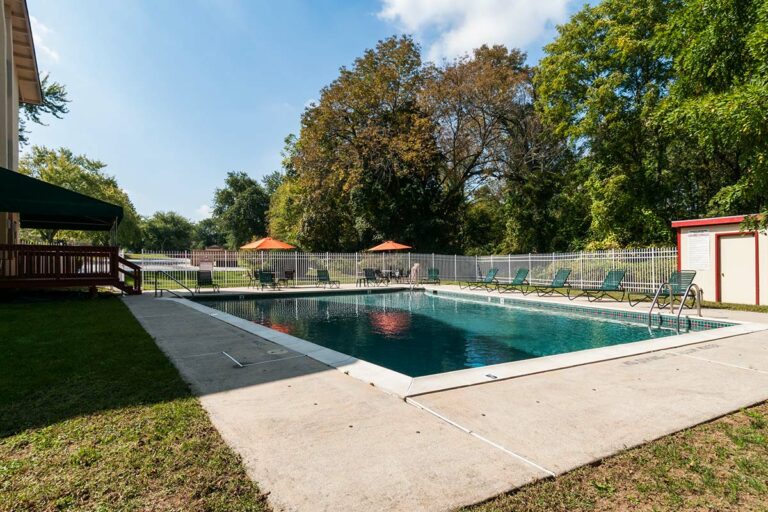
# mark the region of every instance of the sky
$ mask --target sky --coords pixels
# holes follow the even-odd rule
[[[46,118],[46,126],[31,125],[30,144],[66,148],[108,164],[105,172],[115,176],[142,215],[171,210],[197,221],[210,215],[214,189],[221,186],[228,171],[244,171],[257,179],[279,168],[284,137],[299,130],[301,112],[319,97],[321,88],[335,79],[341,66],[347,66],[379,40],[397,34],[411,34],[422,46],[425,58],[436,62],[465,54],[481,44],[503,44],[525,50],[532,65],[542,57],[542,46],[554,38],[557,26],[585,2],[563,0],[28,0],[39,69],[67,87],[70,112],[61,120]]]

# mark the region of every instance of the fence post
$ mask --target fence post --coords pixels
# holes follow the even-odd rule
[[[552,254],[551,252],[552,260],[552,267],[550,270],[550,274],[554,273],[556,270],[555,261],[556,263],[556,257],[554,251]]]
[[[432,265],[431,265],[434,269],[435,265],[435,255],[436,254],[432,253]]]
[[[531,279],[533,279],[532,259],[530,251],[528,254],[528,266],[529,272],[531,275]]]
[[[511,270],[511,254],[508,254],[508,276],[509,282],[512,282],[513,278],[513,276]]]
[[[479,270],[478,257],[476,254],[475,259],[476,266],[475,273],[477,275],[479,275]]]
[[[580,271],[580,287],[584,289],[584,251],[580,251],[579,253]]]
[[[329,252],[326,252],[326,270],[330,269],[329,268]]]
[[[654,288],[658,287],[657,286],[656,276],[655,263],[655,248],[651,247],[651,270],[652,270],[651,274],[652,274],[651,278],[653,285]]]
[[[457,256],[458,255],[454,254],[454,281],[458,281],[457,272]]]

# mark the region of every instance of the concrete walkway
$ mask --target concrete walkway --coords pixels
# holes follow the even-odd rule
[[[340,372],[174,302],[141,296],[125,298],[127,305],[197,393],[215,425],[229,445],[243,457],[247,469],[276,510],[372,510],[442,510],[476,502],[547,475],[544,472],[457,429],[435,417]],[[250,366],[238,368],[221,351]]]
[[[322,364],[180,304],[147,296],[125,298],[127,305],[192,386],[227,442],[242,455],[247,468],[277,510],[444,510],[486,499],[547,475],[561,473],[627,448],[768,399],[768,333],[760,332],[712,342],[408,398],[409,404]],[[764,320],[767,316],[751,314],[749,321]]]

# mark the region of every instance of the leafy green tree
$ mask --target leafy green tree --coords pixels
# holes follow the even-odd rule
[[[658,124],[665,135],[671,139],[677,160],[691,171],[685,194],[697,200],[683,205],[686,209],[681,216],[694,216],[699,214],[724,215],[758,211],[768,207],[768,110],[768,0],[690,0],[681,8],[672,13],[658,43],[662,56],[672,61],[675,78],[657,116]]]
[[[473,193],[474,189],[481,187],[489,180],[502,178],[511,162],[508,157],[509,137],[514,137],[514,130],[509,129],[529,116],[532,94],[529,68],[524,65],[525,55],[518,50],[510,50],[500,45],[489,47],[484,45],[468,55],[439,66],[429,65],[424,91],[420,96],[424,111],[429,113],[435,127],[436,142],[445,164],[439,178],[444,194],[443,210],[458,209]]]
[[[582,155],[578,167],[587,170],[584,199],[589,203],[591,220],[589,237],[595,246],[657,243],[670,241],[668,197],[672,195],[670,173],[666,160],[667,139],[651,120],[673,78],[671,60],[658,58],[655,36],[678,3],[661,0],[605,0],[598,5],[585,7],[559,28],[558,38],[548,46],[536,73],[537,103],[544,120],[559,135],[565,137]]]
[[[270,204],[268,214],[268,232],[274,237],[294,245],[300,245],[299,234],[303,213],[301,205],[301,198],[304,194],[297,180],[293,179],[285,179],[280,185],[270,196]]]
[[[149,217],[142,219],[143,249],[153,251],[153,250],[166,251],[180,251],[187,250],[191,247],[194,228],[192,223],[187,219],[176,212],[168,211],[169,212],[158,211]]]
[[[286,177],[281,171],[277,170],[265,175],[262,179],[262,183],[266,194],[271,197],[277,190],[281,185]]]
[[[368,50],[349,68],[342,68],[339,77],[322,90],[319,103],[303,113],[300,136],[291,149],[290,170],[302,194],[297,207],[301,213],[295,230],[299,244],[311,250],[356,250],[381,240],[391,238],[415,244],[423,250],[444,246],[449,240],[451,222],[457,212],[441,209],[443,191],[440,183],[441,157],[433,136],[435,128],[428,115],[422,111],[418,99],[424,83],[419,47],[409,37],[393,37],[379,42],[375,49]]]
[[[768,139],[764,134],[768,118],[764,107],[768,102],[768,3],[764,0],[702,0],[682,1],[605,0],[596,6],[586,7],[559,29],[559,38],[548,46],[536,76],[537,104],[546,122],[581,154],[573,167],[573,178],[584,186],[576,187],[589,207],[588,247],[597,248],[671,242],[671,219],[748,212],[765,208],[768,195]]]
[[[38,105],[23,103],[19,104],[19,142],[22,147],[29,143],[27,133],[26,123],[29,121],[37,124],[44,125],[43,118],[44,115],[51,115],[59,120],[70,111],[67,105],[70,101],[67,96],[67,92],[65,86],[57,82],[50,80],[50,76],[47,74],[41,79],[42,103]]]
[[[40,146],[33,146],[30,152],[21,159],[18,171],[26,175],[123,207],[124,217],[117,230],[117,242],[120,246],[130,248],[138,247],[141,242],[138,215],[126,192],[120,188],[115,178],[102,171],[107,165],[98,160],[91,159],[84,155],[75,155],[71,150],[64,148],[54,150]],[[50,243],[57,236],[65,239],[86,241],[95,244],[110,244],[109,233],[95,231],[79,232],[73,231],[41,230],[42,238]]]
[[[205,218],[194,224],[193,229],[191,247],[195,249],[201,249],[212,246],[223,246],[226,242],[226,234],[221,230],[219,222],[213,218]]]
[[[470,255],[484,255],[496,253],[504,238],[504,200],[503,195],[497,186],[485,185],[476,190],[465,208],[461,226],[462,228],[463,253]]]
[[[226,242],[229,247],[234,249],[246,243],[255,237],[260,237],[266,235],[267,218],[267,211],[269,207],[269,197],[262,186],[256,181],[243,172],[228,172],[224,187],[216,190],[214,196],[214,215],[226,237]]]

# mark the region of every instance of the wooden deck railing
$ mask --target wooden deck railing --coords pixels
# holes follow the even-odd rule
[[[138,266],[121,258],[116,247],[33,245],[5,245],[0,245],[0,288],[59,287],[77,287],[114,286],[128,293],[141,293],[141,271]],[[125,280],[121,279],[122,275],[130,278]]]

